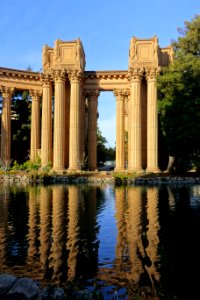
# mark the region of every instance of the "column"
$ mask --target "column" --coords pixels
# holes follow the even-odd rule
[[[159,172],[158,163],[158,123],[157,102],[157,97],[156,76],[156,70],[151,70],[147,72],[147,167],[146,171],[149,172]]]
[[[98,101],[99,91],[97,90],[93,90],[87,93],[88,97],[88,144],[88,164],[89,170],[96,170],[97,166],[97,111]]]
[[[35,160],[36,159],[38,154],[37,152],[40,147],[40,97],[41,95],[39,91],[34,90],[30,90],[30,95],[32,100],[31,113],[31,139],[30,154],[30,158],[31,160]]]
[[[53,156],[53,169],[56,170],[64,170],[65,166],[65,75],[64,71],[58,70],[54,73],[55,89],[54,110],[54,135]]]
[[[70,118],[69,139],[69,166],[68,170],[71,171],[77,171],[81,169],[80,162],[80,72],[76,70],[71,70],[73,71],[69,71],[69,77],[71,85],[70,106]]]
[[[12,96],[14,89],[12,88],[2,86],[0,87],[2,94],[2,109],[1,128],[1,160],[10,160],[11,158],[11,102]]]
[[[50,162],[52,162],[52,110],[52,88],[49,75],[42,74],[43,93],[42,102],[42,120],[41,141],[41,163],[42,167],[46,166]]]
[[[139,70],[133,70],[135,71],[131,73],[131,81],[130,92],[131,92],[130,99],[130,104],[129,106],[130,110],[129,119],[129,138],[128,143],[130,143],[129,147],[128,160],[128,167],[129,171],[139,172],[143,172],[142,168],[141,137],[141,71]]]
[[[125,103],[124,94],[123,90],[114,89],[114,94],[116,98],[116,164],[115,171],[123,171],[125,168]]]

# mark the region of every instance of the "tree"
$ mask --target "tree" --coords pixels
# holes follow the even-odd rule
[[[191,22],[185,22],[185,29],[178,29],[180,36],[177,41],[173,41],[174,59],[168,68],[163,69],[161,74],[158,78],[159,104],[159,110],[162,129],[166,139],[166,145],[170,156],[174,157],[174,163],[176,170],[180,170],[184,171],[190,169],[192,165],[198,168],[200,165],[200,141],[199,137],[200,127],[200,15],[194,17]]]
[[[103,137],[101,132],[98,126],[97,127],[97,164],[101,163],[99,162],[103,162],[103,163],[107,160],[114,160],[115,158],[115,148],[110,147],[106,147],[107,141],[105,137]]]
[[[22,91],[16,91],[13,98],[12,103],[12,121],[11,119],[12,124],[11,129],[12,127],[12,139],[11,144],[12,142],[11,151],[12,151],[11,156],[13,160],[17,160],[19,164],[20,163],[21,163],[28,159],[28,157],[30,146],[30,119],[31,111],[29,95],[28,91],[20,92]]]

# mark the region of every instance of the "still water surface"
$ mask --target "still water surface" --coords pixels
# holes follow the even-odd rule
[[[69,281],[76,282],[77,285],[83,283],[90,290],[99,289],[103,294],[105,299],[113,299],[114,294],[120,299],[200,299],[199,273],[200,269],[200,186],[177,186],[148,187],[144,186],[134,187],[115,187],[111,185],[94,186],[84,185],[59,185],[45,186],[40,185],[27,187],[11,186],[0,186],[0,273],[10,273],[16,276],[27,276],[39,281],[42,285],[53,284],[64,286]]]

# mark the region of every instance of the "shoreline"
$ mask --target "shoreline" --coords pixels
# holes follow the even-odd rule
[[[37,171],[33,172],[21,172],[0,174],[0,183],[3,184],[91,184],[99,184],[104,183],[115,184],[116,186],[125,185],[154,185],[158,186],[162,185],[187,184],[192,185],[196,184],[200,184],[200,175],[194,172],[190,172],[186,174],[180,175],[171,174],[163,173],[135,174],[130,174],[100,171],[88,172],[73,173],[63,174],[45,173]]]

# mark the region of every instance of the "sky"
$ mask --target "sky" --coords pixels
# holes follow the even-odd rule
[[[194,16],[200,13],[200,4],[199,0],[169,0],[165,1],[159,0],[76,0],[7,0],[0,3],[0,67],[5,67],[24,70],[31,66],[33,71],[42,71],[42,47],[46,44],[53,47],[55,39],[59,38],[64,41],[68,41],[80,38],[84,47],[86,58],[86,71],[97,70],[127,70],[128,66],[128,55],[130,40],[133,35],[139,38],[149,38],[157,35],[160,47],[168,46],[172,40],[176,40],[179,36],[178,27],[184,28],[184,21],[191,21]],[[99,127],[104,137],[106,137],[109,146],[113,147],[115,144],[115,99],[112,93],[108,93],[102,92],[99,98],[98,105],[99,117],[98,121]]]

